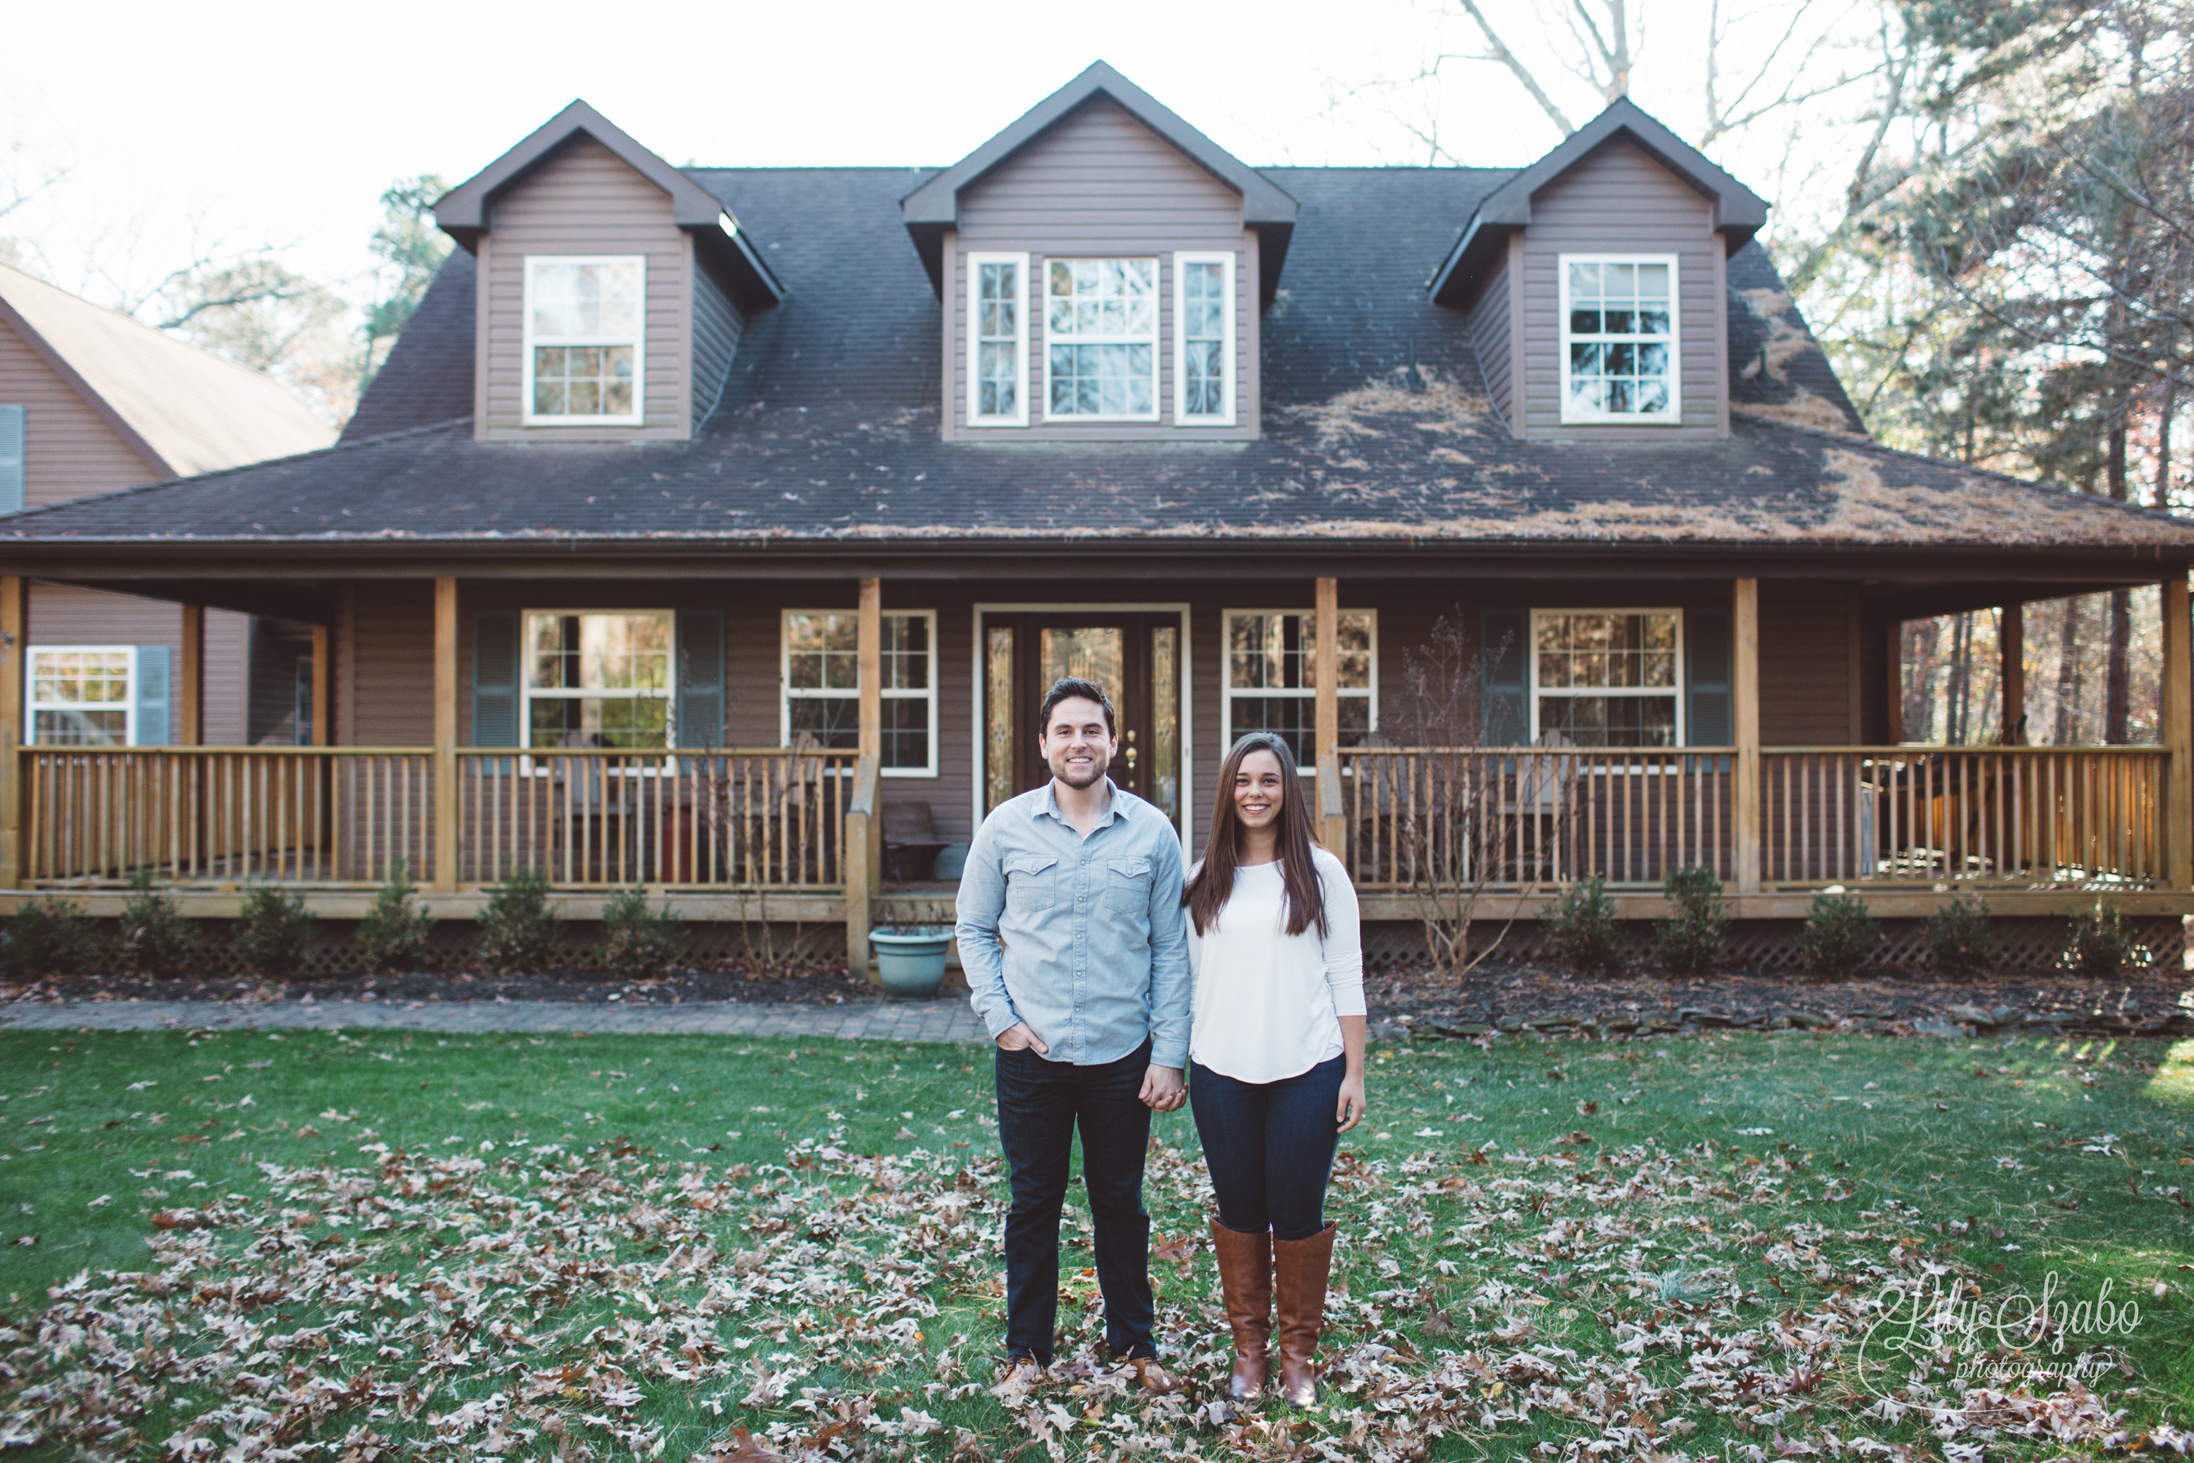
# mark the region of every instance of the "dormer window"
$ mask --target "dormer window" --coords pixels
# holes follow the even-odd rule
[[[1565,255],[1560,256],[1562,380],[1561,419],[1564,423],[1676,424],[1680,419],[1676,282],[1678,261],[1674,255]]]
[[[1180,254],[1175,256],[1176,381],[1177,385],[1176,418],[1184,424],[1231,425],[1235,419],[1231,363],[1233,354],[1234,254]]]
[[[1047,416],[1058,420],[1157,420],[1157,260],[1143,259],[1060,259],[1048,261],[1046,294]]]
[[[1025,297],[1028,256],[1024,254],[971,253],[966,260],[969,273],[969,420],[980,425],[1023,426],[1028,420],[1025,384],[1026,328]]]
[[[645,257],[528,257],[525,276],[525,419],[528,425],[639,425],[644,417],[643,345],[645,286]]]

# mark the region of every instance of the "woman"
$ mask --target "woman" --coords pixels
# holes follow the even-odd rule
[[[1238,1401],[1254,1400],[1266,1386],[1274,1291],[1278,1298],[1279,1395],[1299,1407],[1315,1402],[1315,1355],[1336,1228],[1324,1221],[1322,1205],[1339,1134],[1357,1125],[1365,1110],[1365,1012],[1357,897],[1342,862],[1311,840],[1311,821],[1292,751],[1276,734],[1255,731],[1238,740],[1222,766],[1207,849],[1184,887],[1194,991],[1189,1095],[1220,1212],[1211,1226],[1237,1355],[1229,1392]]]

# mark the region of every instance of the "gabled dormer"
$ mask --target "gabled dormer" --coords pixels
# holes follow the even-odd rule
[[[1245,440],[1259,435],[1259,313],[1273,296],[1297,211],[1297,202],[1101,61],[902,201],[905,223],[942,302],[943,430],[947,440]]]
[[[437,223],[477,258],[474,431],[481,440],[674,440],[687,438],[716,402],[747,319],[785,294],[722,201],[577,100],[436,205]]]
[[[1465,312],[1492,402],[1517,437],[1555,441],[1727,436],[1729,423],[1725,262],[1765,224],[1766,203],[1628,100],[1621,98],[1555,149],[1486,195],[1428,285],[1434,301]]]

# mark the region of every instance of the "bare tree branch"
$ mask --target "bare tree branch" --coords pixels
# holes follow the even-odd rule
[[[1576,127],[1493,29],[1475,0],[1459,0],[1464,9],[1476,23],[1498,60],[1511,72],[1560,130],[1565,138],[1575,133]]]

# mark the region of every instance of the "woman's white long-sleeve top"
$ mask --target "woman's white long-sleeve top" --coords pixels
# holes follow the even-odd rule
[[[1322,938],[1315,922],[1294,936],[1286,933],[1283,869],[1279,862],[1238,867],[1230,896],[1211,928],[1199,934],[1189,920],[1189,954],[1194,983],[1191,1058],[1206,1068],[1243,1082],[1264,1084],[1295,1076],[1344,1052],[1339,1017],[1365,1015],[1358,898],[1345,868],[1332,853],[1313,847],[1314,866],[1322,884],[1328,931]]]

